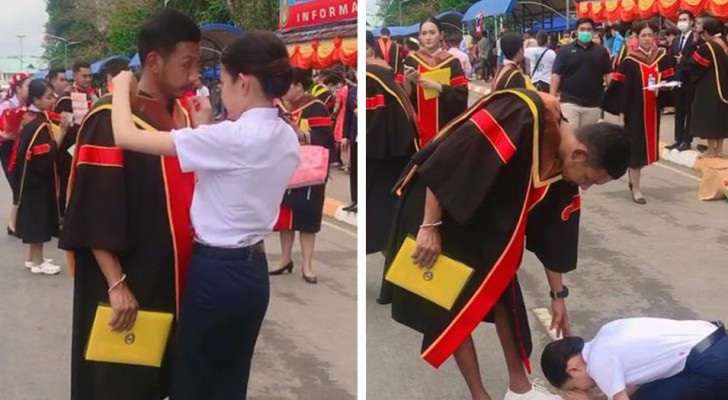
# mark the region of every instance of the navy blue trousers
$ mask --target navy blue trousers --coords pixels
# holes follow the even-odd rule
[[[256,342],[269,302],[269,282],[267,261],[263,250],[241,249],[224,249],[209,247],[196,243],[180,311],[179,322],[177,330],[171,400],[238,400],[246,398],[251,362]]]
[[[728,336],[724,336],[703,353],[697,356],[692,354],[688,357],[685,369],[680,373],[672,377],[645,384],[630,398],[634,400],[728,400]]]

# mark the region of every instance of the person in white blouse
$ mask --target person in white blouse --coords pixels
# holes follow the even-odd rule
[[[215,125],[205,125],[168,132],[144,132],[133,124],[129,93],[134,79],[130,71],[121,72],[114,80],[112,123],[116,145],[125,149],[148,154],[177,156],[182,170],[195,173],[197,178],[191,210],[191,218],[196,237],[187,283],[179,312],[171,398],[176,400],[197,399],[245,399],[254,346],[268,305],[269,293],[268,271],[263,241],[272,231],[287,184],[300,162],[298,137],[291,126],[281,118],[272,100],[285,94],[290,88],[292,73],[285,44],[273,33],[252,30],[230,44],[222,54],[222,98],[230,119]],[[207,121],[211,120],[209,101],[192,105]]]

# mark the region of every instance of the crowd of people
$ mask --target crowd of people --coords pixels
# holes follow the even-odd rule
[[[24,265],[32,274],[59,275],[62,263],[46,258],[43,246],[58,236],[60,248],[70,252],[68,268],[74,277],[71,399],[218,399],[245,398],[253,351],[269,301],[269,276],[293,271],[292,250],[295,232],[299,232],[303,258],[301,274],[306,283],[318,282],[313,263],[315,235],[320,229],[327,182],[289,189],[294,170],[305,168],[300,153],[302,145],[321,146],[332,164],[350,170],[352,203],[345,208],[356,213],[356,71],[342,65],[315,72],[291,67],[287,48],[276,34],[260,31],[247,32],[226,47],[221,56],[221,80],[210,89],[200,81],[201,30],[189,17],[173,11],[162,11],[145,22],[137,37],[142,70],[136,73],[114,65],[95,77],[88,62],[75,62],[71,82],[63,69],[51,69],[46,78],[33,79],[26,72],[13,77],[0,109],[0,159],[13,196],[7,232],[29,246]],[[100,304],[110,304],[112,314],[108,324],[114,332],[127,332],[133,328],[140,309],[170,314],[174,320],[159,368],[87,359],[86,351]],[[269,269],[262,240],[274,231],[279,232],[282,250],[279,266]]]
[[[487,31],[471,46],[458,35],[449,38],[437,18],[425,18],[420,25],[417,51],[400,52],[385,28],[379,38],[367,32],[367,203],[378,205],[367,212],[367,254],[381,252],[386,260],[378,303],[391,305],[392,319],[423,334],[421,357],[436,368],[452,355],[474,400],[491,400],[482,380],[472,332],[481,321],[494,322],[508,371],[506,400],[589,399],[595,386],[611,399],[722,399],[728,391],[724,326],[700,321],[630,320],[605,326],[591,343],[572,336],[565,300],[570,295],[562,276],[577,269],[581,190],[621,178],[626,173],[633,202],[647,204],[640,187],[641,170],[659,159],[660,112],[668,105],[674,105],[676,124],[674,150],[689,150],[693,135],[710,140],[704,157],[722,157],[722,138],[727,137],[725,87],[728,52],[723,24],[708,16],[696,19],[685,10],[675,27],[661,27],[655,20],[599,27],[589,18],[577,19],[575,31],[559,36],[542,32],[523,34],[503,28],[496,41]],[[544,267],[550,289],[552,328],[567,339],[545,348],[541,368],[559,395],[527,379],[533,347],[517,273],[524,249],[533,252]],[[406,259],[430,272],[415,272],[426,280],[436,273],[441,253],[473,269],[449,309],[386,278],[397,260]],[[475,61],[473,70],[491,83],[491,93],[470,105],[468,101],[468,63]],[[415,240],[415,251],[402,255],[409,240]],[[678,348],[681,355],[668,363],[665,357]],[[606,122],[605,112],[616,115],[615,123]],[[651,351],[635,350],[649,341]]]

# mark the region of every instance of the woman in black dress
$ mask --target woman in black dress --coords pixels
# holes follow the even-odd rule
[[[30,82],[28,100],[28,115],[33,117],[23,126],[18,137],[17,170],[17,184],[14,193],[18,211],[16,226],[16,234],[24,243],[29,244],[29,253],[26,265],[33,274],[54,275],[60,273],[60,267],[43,258],[43,244],[59,234],[59,218],[57,176],[55,166],[55,161],[58,145],[63,138],[70,121],[67,115],[63,117],[59,128],[53,125],[47,113],[53,106],[55,102],[53,86],[45,79],[37,79]]]
[[[282,251],[281,261],[277,269],[270,271],[270,275],[279,275],[285,272],[291,273],[293,268],[292,253],[296,230],[300,233],[300,239],[302,255],[302,277],[308,283],[317,284],[317,278],[313,271],[312,265],[316,232],[320,231],[324,205],[326,184],[289,189],[284,196],[275,230],[280,232]],[[331,117],[325,105],[305,90],[312,86],[310,71],[294,68],[292,84],[287,94],[282,97],[283,107],[291,116],[293,122],[309,135],[311,145],[326,147],[332,155],[334,147],[334,138]]]
[[[708,150],[701,156],[706,157],[723,157],[723,141],[728,135],[728,64],[728,48],[722,23],[711,17],[698,18],[696,25],[696,33],[705,42],[693,53],[692,64],[692,77],[694,88],[693,114],[691,132],[696,136],[708,140]]]

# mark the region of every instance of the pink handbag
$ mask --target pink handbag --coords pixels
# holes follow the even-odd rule
[[[313,145],[302,145],[300,148],[300,156],[301,162],[291,178],[288,185],[288,189],[293,189],[303,187],[321,185],[325,184],[328,176],[329,168],[329,150],[325,147]]]

